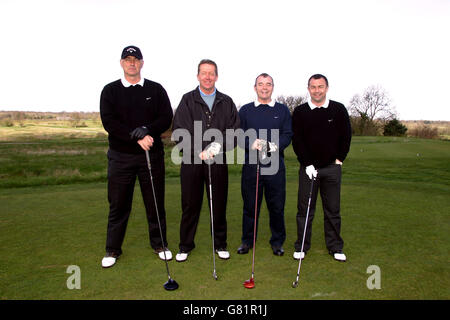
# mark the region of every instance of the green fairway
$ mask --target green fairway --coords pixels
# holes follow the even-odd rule
[[[323,213],[319,200],[313,227],[312,247],[302,265],[299,288],[290,287],[297,274],[298,262],[292,259],[293,245],[296,239],[296,208],[298,181],[298,163],[290,146],[286,153],[287,177],[287,197],[285,215],[287,239],[284,245],[285,256],[273,256],[269,243],[270,234],[267,209],[263,207],[260,219],[256,254],[255,289],[245,289],[241,284],[251,276],[251,254],[237,255],[236,250],[240,244],[242,211],[239,165],[231,165],[228,208],[228,247],[232,258],[226,262],[216,257],[217,281],[212,278],[213,267],[208,208],[205,198],[196,238],[196,248],[185,263],[169,262],[170,273],[181,287],[170,293],[161,287],[167,279],[165,266],[149,246],[146,218],[140,192],[137,188],[121,257],[112,269],[102,269],[100,263],[104,253],[108,208],[106,192],[106,157],[107,143],[105,139],[65,139],[35,142],[36,144],[0,144],[0,299],[238,299],[268,299],[285,300],[310,299],[450,299],[449,249],[450,219],[450,141],[376,137],[354,137],[349,155],[343,166],[342,203],[342,235],[345,242],[346,263],[335,262],[326,250],[323,234]],[[166,153],[166,196],[167,228],[169,247],[175,256],[178,248],[181,208],[178,166],[171,163],[169,148]],[[79,266],[81,289],[68,289],[67,280],[72,274],[65,272],[70,265]],[[381,288],[369,290],[368,285],[368,266],[379,266]]]

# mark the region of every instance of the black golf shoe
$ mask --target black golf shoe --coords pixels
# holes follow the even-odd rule
[[[284,248],[283,250],[282,246],[274,246],[272,247],[273,253],[273,254],[279,256],[283,256],[284,254]]]
[[[240,254],[246,254],[248,253],[250,248],[252,247],[244,243],[237,249],[237,253]]]

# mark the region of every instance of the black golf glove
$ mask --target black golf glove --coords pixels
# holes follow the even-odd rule
[[[149,134],[149,130],[144,126],[140,126],[142,127],[138,127],[131,132],[130,135],[132,139],[140,140],[144,138],[145,136]]]

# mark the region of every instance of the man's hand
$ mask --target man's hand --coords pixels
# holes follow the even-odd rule
[[[343,162],[337,159],[335,160],[335,164],[341,165],[342,167]]]
[[[316,169],[315,169],[313,165],[310,165],[306,167],[306,173],[311,180],[312,180],[313,176],[315,178],[317,177],[317,173],[318,173]]]
[[[147,150],[148,151],[152,147],[154,142],[153,138],[149,135],[147,135],[142,139],[138,140],[137,142],[141,147],[143,150]]]
[[[251,149],[253,150],[258,149],[259,151],[268,152],[273,152],[277,150],[277,146],[275,143],[266,141],[267,140],[260,139],[256,139],[252,145]]]
[[[133,139],[140,140],[144,138],[145,136],[149,135],[149,131],[147,127],[143,126],[142,126],[135,129],[131,132],[130,133],[131,138]]]
[[[200,159],[205,160],[211,159],[215,156],[220,153],[221,146],[220,144],[216,142],[213,142],[205,148],[199,155]]]

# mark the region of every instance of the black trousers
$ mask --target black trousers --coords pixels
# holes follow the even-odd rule
[[[204,189],[206,186],[208,200],[210,196],[209,191],[209,182],[208,165],[204,163],[200,164],[187,164],[181,163],[180,176],[182,197],[182,216],[180,226],[180,237],[179,250],[185,252],[189,252],[196,247],[194,240],[197,228],[204,195]],[[212,163],[211,168],[213,214],[214,234],[214,243],[216,249],[227,249],[227,230],[226,209],[228,190],[228,169],[226,164],[220,164]]]
[[[278,172],[274,175],[259,175],[258,192],[257,217],[259,217],[262,200],[264,195],[269,213],[269,224],[271,232],[271,238],[269,242],[272,246],[282,246],[286,238],[286,234],[284,218],[284,210],[286,194],[286,188],[285,169],[284,166],[279,168]],[[255,210],[256,184],[256,164],[244,164],[242,169],[241,186],[241,191],[243,202],[242,244],[253,245]],[[256,228],[258,228],[258,218]]]
[[[110,208],[108,220],[106,246],[106,250],[120,254],[122,253],[122,245],[125,235],[128,221],[131,211],[136,178],[137,177],[139,182],[147,217],[150,246],[155,249],[162,247],[161,238],[151,184],[149,171],[147,166],[146,157],[144,153],[138,155],[121,153],[110,149],[107,154],[108,160],[108,199]],[[167,247],[166,232],[166,225],[164,201],[165,179],[164,150],[150,153],[151,169],[154,183],[157,202],[163,236],[165,244]]]
[[[341,226],[340,205],[340,197],[342,168],[341,165],[332,164],[318,170],[318,175],[314,184],[312,195],[308,222],[306,232],[304,247],[304,251],[307,252],[311,246],[312,224],[314,217],[318,192],[320,192],[324,214],[324,233],[326,246],[328,250],[335,251],[342,250],[344,242],[340,235]],[[298,202],[297,206],[298,210],[296,218],[297,222],[297,240],[295,243],[295,250],[300,252],[302,243],[304,229],[306,218],[311,181],[307,175],[303,166],[301,166],[299,172],[299,179]]]

